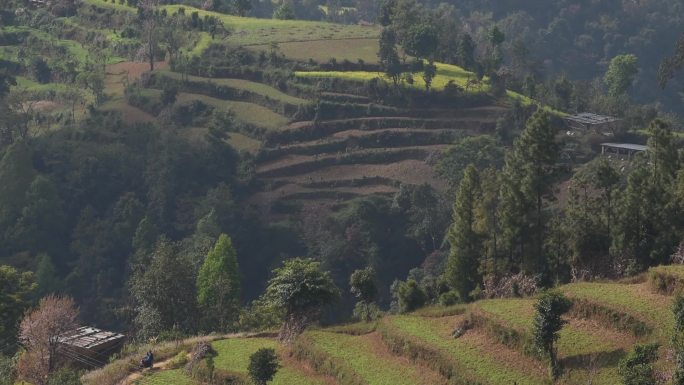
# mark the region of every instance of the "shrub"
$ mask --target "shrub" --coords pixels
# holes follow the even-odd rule
[[[657,353],[659,346],[657,343],[643,345],[636,345],[633,351],[622,360],[620,362],[618,368],[618,373],[622,376],[624,385],[655,385],[656,381],[654,377],[653,363],[657,358]]]
[[[248,368],[249,375],[256,385],[265,385],[272,380],[280,367],[275,350],[270,348],[261,348],[250,356],[250,362]]]
[[[176,369],[182,367],[187,364],[188,360],[188,353],[186,350],[182,350],[174,357],[173,357],[169,363],[169,367],[172,369]]]
[[[460,297],[455,291],[449,291],[445,293],[442,293],[439,297],[439,304],[443,306],[451,306],[457,304],[461,302]]]
[[[392,293],[398,303],[399,311],[403,313],[415,310],[425,305],[427,298],[426,294],[417,282],[413,279],[409,279],[404,282],[399,281],[394,283],[397,285],[392,285],[394,289]]]

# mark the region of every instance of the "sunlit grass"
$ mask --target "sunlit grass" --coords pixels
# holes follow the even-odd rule
[[[404,362],[389,354],[380,354],[373,348],[373,341],[369,340],[367,336],[351,336],[346,334],[319,332],[309,332],[309,336],[314,340],[317,346],[333,357],[339,358],[370,385],[414,385],[421,382],[423,378],[416,366],[408,365]]]
[[[438,320],[412,316],[397,316],[389,319],[391,325],[404,333],[445,352],[452,357],[458,366],[464,369],[469,377],[475,377],[488,384],[497,385],[508,385],[514,382],[520,384],[541,385],[546,383],[545,379],[526,372],[521,368],[515,368],[506,366],[490,351],[477,346],[462,338],[454,339],[449,336],[450,332],[444,329],[443,323]]]
[[[270,348],[276,350],[281,358],[280,363],[282,365],[275,377],[269,384],[274,385],[323,385],[322,381],[316,378],[309,376],[298,368],[290,365],[283,358],[285,354],[283,348],[274,339],[260,338],[231,338],[211,343],[218,354],[214,359],[216,368],[246,375],[250,356],[258,350],[262,348]]]

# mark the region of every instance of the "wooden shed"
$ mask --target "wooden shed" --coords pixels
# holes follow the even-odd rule
[[[61,360],[69,361],[76,365],[89,369],[105,365],[111,355],[120,351],[126,339],[123,334],[101,330],[93,327],[81,327],[77,329],[61,335],[57,337],[57,352]]]
[[[609,131],[613,134],[621,122],[621,119],[615,117],[595,114],[593,113],[584,112],[573,115],[570,115],[563,118],[570,129],[587,131],[592,130],[599,132]]]
[[[645,151],[649,148],[647,146],[643,145],[628,143],[601,143],[602,155],[607,156],[613,155],[619,158],[625,158],[630,159],[636,153]]]

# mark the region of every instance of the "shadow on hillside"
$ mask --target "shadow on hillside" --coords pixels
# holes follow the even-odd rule
[[[619,362],[627,353],[621,348],[616,350],[585,354],[580,354],[562,358],[561,363],[565,368],[578,369],[585,369],[590,367],[599,368],[612,367],[617,366]]]

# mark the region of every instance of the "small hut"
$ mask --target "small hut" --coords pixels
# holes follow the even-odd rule
[[[120,351],[126,338],[123,334],[101,330],[93,327],[81,327],[77,329],[63,334],[57,337],[57,347],[56,351],[61,359],[71,362],[76,365],[91,369],[98,366],[104,366],[107,362],[110,356]]]
[[[619,158],[631,159],[634,154],[645,151],[649,148],[644,145],[635,144],[627,143],[601,143],[601,151],[602,155],[607,156],[613,155]]]
[[[576,130],[587,131],[592,130],[598,132],[604,132],[609,131],[614,134],[621,121],[621,119],[615,117],[595,114],[593,113],[584,112],[573,115],[570,115],[563,118],[570,129]]]

